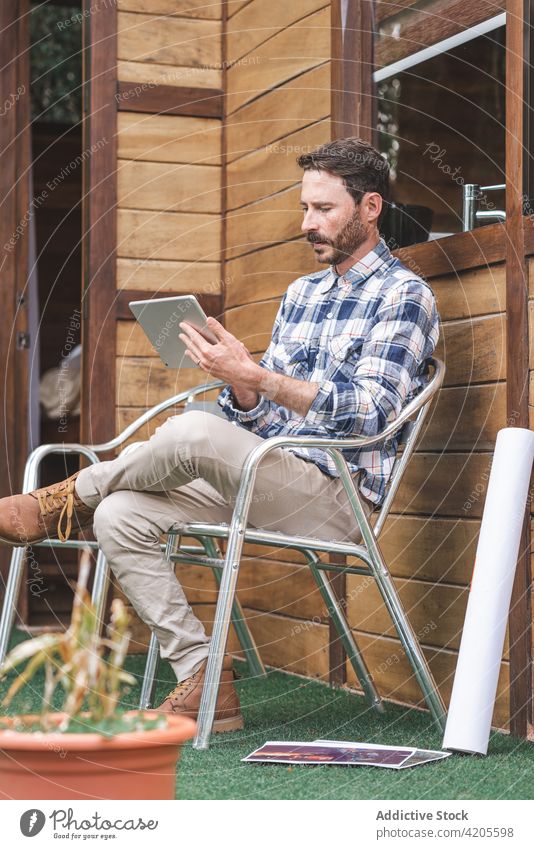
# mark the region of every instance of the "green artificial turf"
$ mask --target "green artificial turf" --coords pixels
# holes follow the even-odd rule
[[[379,716],[370,710],[363,698],[341,690],[333,690],[321,683],[274,671],[265,678],[248,679],[245,663],[235,663],[241,677],[237,684],[245,720],[245,730],[213,736],[209,751],[197,751],[189,743],[184,746],[177,776],[177,798],[190,799],[534,799],[534,745],[500,733],[492,733],[488,757],[454,755],[441,762],[400,771],[354,766],[247,764],[239,760],[268,740],[307,741],[322,738],[441,749],[441,736],[435,729],[427,713],[386,704],[386,714]],[[14,701],[9,713],[35,711],[39,706],[43,680],[39,675]],[[160,663],[155,703],[160,702],[175,683],[172,672],[167,663]],[[140,679],[144,668],[144,655],[128,656],[126,668]],[[123,698],[122,707],[129,709],[136,707],[140,689],[136,686]],[[7,689],[3,681],[1,693]]]

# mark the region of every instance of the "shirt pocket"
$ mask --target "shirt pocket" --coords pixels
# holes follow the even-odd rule
[[[272,356],[273,364],[278,371],[292,377],[308,375],[311,371],[310,362],[311,349],[303,342],[289,342],[279,343],[272,352]]]
[[[350,333],[340,333],[331,337],[328,342],[328,349],[331,356],[337,365],[347,360],[360,353],[363,343],[363,336],[355,336]]]

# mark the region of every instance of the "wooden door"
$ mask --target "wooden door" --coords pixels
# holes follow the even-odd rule
[[[0,422],[0,494],[4,496],[20,490],[24,465],[28,452],[28,377],[29,371],[28,296],[27,287],[29,256],[29,229],[31,225],[31,210],[29,189],[30,129],[28,43],[28,0],[6,0],[0,7],[0,124],[0,313],[2,317],[2,332],[0,336],[0,360],[2,367]],[[0,564],[4,575],[9,561],[10,549],[1,549]]]

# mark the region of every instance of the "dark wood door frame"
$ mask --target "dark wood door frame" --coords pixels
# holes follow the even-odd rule
[[[2,109],[0,124],[0,309],[3,327],[0,337],[0,357],[3,369],[1,389],[0,420],[0,496],[20,491],[24,467],[28,453],[29,351],[27,347],[28,319],[27,309],[28,297],[26,289],[29,264],[29,229],[32,213],[29,194],[30,156],[30,96],[28,42],[28,0],[8,0],[0,4],[0,85]],[[0,551],[0,571],[5,574],[11,553],[8,548]]]
[[[103,4],[91,13],[91,0],[84,0],[83,67],[84,89],[83,146],[84,151],[82,234],[82,313],[83,317],[82,332],[83,359],[82,372],[81,442],[95,444],[109,440],[115,433],[116,283],[116,208],[117,196],[116,173],[116,47],[117,11],[115,3]]]
[[[506,50],[506,311],[507,333],[507,419],[510,426],[529,428],[528,392],[529,387],[528,290],[528,276],[525,253],[523,210],[523,191],[528,179],[524,159],[524,142],[529,123],[524,121],[525,96],[529,90],[529,42],[530,0],[507,0]],[[510,665],[510,732],[523,738],[527,733],[531,707],[531,619],[530,596],[531,583],[530,566],[530,504],[525,515],[509,617]]]

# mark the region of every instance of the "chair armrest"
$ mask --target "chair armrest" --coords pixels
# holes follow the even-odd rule
[[[300,436],[278,436],[265,439],[263,444],[259,445],[250,452],[243,467],[243,478],[255,469],[265,454],[278,447],[291,446],[322,448],[332,452],[332,457],[340,449],[359,448],[374,445],[387,439],[395,434],[399,429],[434,397],[443,383],[445,368],[442,362],[436,358],[429,358],[429,363],[434,367],[434,373],[425,387],[402,409],[397,418],[388,424],[380,433],[373,436],[361,436],[343,439],[334,439],[326,437]]]
[[[225,386],[225,382],[217,380],[209,383],[200,384],[191,389],[188,389],[161,402],[148,410],[131,423],[118,435],[107,443],[88,446],[89,449],[97,453],[104,453],[119,447],[134,434],[144,425],[156,416],[171,407],[185,401],[192,396],[196,396],[210,390]]]

